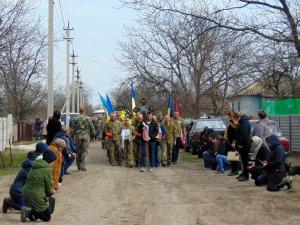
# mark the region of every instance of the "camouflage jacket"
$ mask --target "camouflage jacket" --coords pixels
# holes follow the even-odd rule
[[[72,123],[71,130],[71,134],[77,139],[83,140],[87,140],[89,141],[91,136],[95,136],[96,134],[93,123],[92,122],[90,118],[84,115],[80,115],[74,119]]]
[[[104,130],[106,137],[108,137],[108,139],[110,139],[114,141],[120,141],[120,136],[122,129],[122,123],[120,121],[116,120],[114,121],[108,121],[106,125]],[[109,133],[113,134],[112,135],[112,137],[109,137],[106,135]]]
[[[173,144],[174,128],[173,122],[171,121],[168,123],[167,124],[164,120],[164,122],[162,122],[162,126],[164,129],[164,133],[163,140],[164,142],[169,144]]]
[[[184,125],[183,120],[179,119],[172,119],[173,127],[173,137],[174,139],[172,140],[177,140],[175,139],[181,137],[185,135],[185,129]]]

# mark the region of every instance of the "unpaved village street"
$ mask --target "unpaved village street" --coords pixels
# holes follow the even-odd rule
[[[252,181],[244,183],[238,183],[234,177],[229,177],[225,174],[221,175],[215,174],[215,171],[203,171],[202,166],[202,160],[189,161],[181,159],[177,165],[166,168],[160,168],[151,173],[149,172],[142,173],[135,169],[128,169],[124,167],[111,167],[106,160],[105,151],[100,148],[100,143],[93,143],[90,147],[88,159],[88,171],[84,173],[73,172],[70,176],[66,176],[60,191],[56,196],[57,202],[53,218],[49,224],[54,225],[175,225],[226,225],[242,224],[247,225],[296,225],[300,224],[300,190],[295,190],[290,193],[283,191],[276,193],[268,193],[264,187],[259,188],[255,187]],[[20,215],[14,211],[7,214],[0,214],[0,225],[15,225],[20,224]],[[9,186],[15,176],[7,176],[0,179],[0,194],[1,200],[8,195]],[[45,224],[39,222],[34,224]],[[180,153],[184,155],[188,153]]]

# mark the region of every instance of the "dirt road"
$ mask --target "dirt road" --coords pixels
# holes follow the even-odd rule
[[[279,193],[267,193],[264,188],[254,187],[253,182],[239,183],[232,177],[225,175],[218,175],[211,171],[203,171],[199,162],[194,163],[181,160],[178,165],[167,168],[161,168],[151,173],[149,172],[142,173],[135,169],[129,169],[122,167],[110,167],[106,161],[105,152],[99,148],[99,144],[91,144],[88,161],[88,171],[84,173],[73,172],[70,176],[66,176],[60,191],[56,196],[57,203],[53,219],[49,224],[58,225],[139,225],[220,225],[224,224],[229,225],[239,224],[248,225],[275,225],[279,224],[288,225],[300,224],[300,195],[299,190],[289,193],[283,191]],[[6,215],[0,214],[0,225],[20,224],[19,214],[11,212]],[[5,197],[13,176],[1,178],[0,194],[1,200]]]

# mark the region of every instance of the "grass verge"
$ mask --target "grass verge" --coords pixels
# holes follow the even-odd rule
[[[181,160],[187,162],[200,162],[201,159],[200,158],[199,159],[197,155],[193,155],[190,153],[189,153],[183,152],[185,153],[180,153]]]
[[[5,169],[3,166],[1,158],[0,161],[0,177],[3,176],[16,173],[21,169],[21,165],[24,160],[26,159],[27,155],[27,153],[23,151],[20,151],[12,152],[12,165],[11,163],[10,154],[8,150],[1,152],[4,161]]]

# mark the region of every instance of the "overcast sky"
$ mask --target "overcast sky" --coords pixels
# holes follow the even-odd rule
[[[75,53],[79,55],[78,61],[83,81],[95,92],[90,101],[95,104],[99,103],[97,91],[104,94],[110,90],[115,81],[125,76],[125,74],[120,68],[115,59],[120,53],[118,50],[118,40],[124,38],[125,26],[133,25],[136,16],[134,11],[126,8],[122,8],[120,2],[116,0],[55,0],[54,17],[55,40],[60,40],[55,44],[54,61],[54,67],[55,85],[65,85],[66,79],[66,42],[62,41],[65,34],[63,30],[64,23],[66,24],[69,19],[74,31],[72,35],[74,38],[74,45]],[[42,26],[47,32],[47,24],[48,4],[48,0],[37,0],[35,4],[42,18]],[[62,9],[63,17],[61,14]]]

